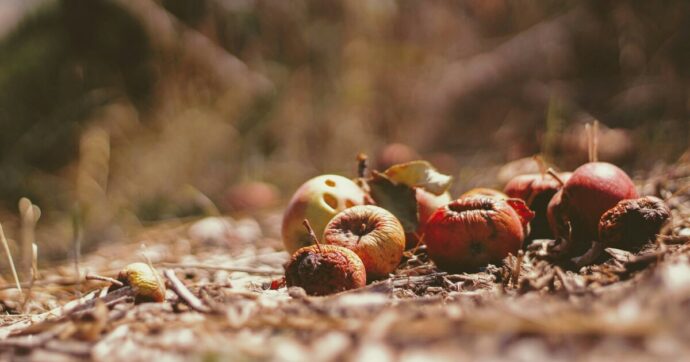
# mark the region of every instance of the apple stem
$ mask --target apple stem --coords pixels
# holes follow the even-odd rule
[[[366,172],[368,168],[368,156],[364,153],[359,153],[356,158],[357,162],[357,174],[359,178],[364,178]]]
[[[364,223],[362,223],[360,227],[360,230],[357,241],[357,243],[358,245],[360,241],[362,236],[365,234],[366,228],[366,224]]]
[[[303,224],[307,231],[312,242],[316,245],[319,252],[322,252],[321,246],[319,241],[315,234],[315,233],[308,220],[304,218],[303,223]]]
[[[599,128],[599,124],[598,120],[594,120],[592,124],[588,123],[585,125],[585,129],[587,138],[588,148],[588,158],[589,162],[598,162],[598,145],[599,141],[598,138]]]
[[[598,141],[599,127],[599,122],[598,120],[594,120],[592,130],[592,162],[597,162],[598,160],[598,147],[599,139]]]
[[[565,184],[565,183],[562,179],[553,168],[548,168],[548,169],[546,173],[548,174],[556,180],[562,188]]]
[[[585,124],[585,131],[587,140],[588,160],[589,162],[593,162],[593,145],[592,128],[590,123]]]
[[[537,164],[539,169],[540,175],[541,173],[542,178],[546,175],[547,171],[547,168],[543,158],[541,155],[535,155],[534,154],[533,159]]]

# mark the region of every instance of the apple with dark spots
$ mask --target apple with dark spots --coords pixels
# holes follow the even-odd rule
[[[516,254],[521,247],[525,237],[524,223],[531,220],[529,212],[522,216],[505,200],[493,197],[479,196],[458,199],[438,209],[430,218],[427,224],[425,238],[428,254],[440,269],[451,272],[472,272],[490,263],[500,263],[509,253]]]

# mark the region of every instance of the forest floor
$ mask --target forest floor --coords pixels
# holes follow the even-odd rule
[[[690,351],[690,161],[655,170],[641,189],[666,199],[672,210],[672,221],[655,243],[636,254],[607,248],[610,259],[604,263],[572,271],[540,260],[540,250],[529,250],[519,257],[509,256],[504,263],[473,274],[447,274],[437,269],[428,259],[423,247],[414,253],[407,253],[399,269],[389,278],[360,289],[325,297],[308,297],[301,288],[276,288],[288,256],[282,249],[279,233],[281,209],[250,218],[211,218],[200,221],[175,221],[154,226],[125,243],[105,246],[79,260],[80,275],[96,274],[114,277],[124,265],[148,259],[157,267],[168,287],[165,302],[135,304],[130,296],[110,291],[109,282],[73,278],[76,268],[72,262],[41,271],[41,276],[21,294],[11,285],[1,286],[0,355],[2,359],[35,360],[133,360],[278,360],[282,361],[329,360],[503,360],[688,360]]]

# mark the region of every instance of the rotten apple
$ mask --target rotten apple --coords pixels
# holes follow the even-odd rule
[[[477,269],[490,263],[498,263],[510,253],[516,254],[520,248],[525,237],[525,233],[523,224],[531,219],[529,212],[522,216],[505,200],[493,197],[487,197],[476,196],[458,199],[438,209],[429,219],[426,227],[425,240],[428,254],[440,269],[452,272],[476,271]]]

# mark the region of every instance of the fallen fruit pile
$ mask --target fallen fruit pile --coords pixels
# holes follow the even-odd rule
[[[507,183],[503,192],[487,188],[470,189],[454,201],[448,193],[453,178],[438,172],[430,163],[421,160],[394,165],[382,172],[373,170],[366,178],[366,156],[359,155],[359,176],[353,180],[337,175],[322,175],[309,180],[296,191],[284,213],[282,231],[285,248],[294,255],[286,266],[286,281],[288,286],[300,286],[310,295],[330,294],[363,286],[361,265],[366,272],[366,282],[385,278],[395,271],[403,259],[405,249],[416,249],[424,243],[428,255],[440,269],[450,272],[475,272],[491,264],[500,264],[508,255],[517,255],[530,241],[548,246],[543,258],[555,264],[572,269],[600,262],[607,246],[636,252],[660,232],[670,217],[670,210],[662,200],[652,196],[640,198],[633,182],[625,172],[613,164],[597,161],[596,123],[593,130],[589,128],[590,161],[571,172],[558,172],[546,168],[541,158],[535,157],[542,171],[538,174],[518,175]]]

